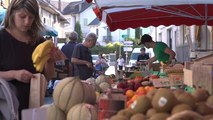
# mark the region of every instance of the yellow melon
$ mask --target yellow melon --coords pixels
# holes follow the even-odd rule
[[[87,103],[92,104],[92,105],[96,103],[96,95],[94,90],[91,85],[88,84],[84,82],[80,82],[82,81],[78,78],[72,77],[69,77],[62,79],[55,88],[54,92],[53,93],[53,98],[55,105],[61,109],[66,113],[68,112],[70,108],[77,104],[82,103]]]
[[[69,111],[67,115],[67,120],[97,120],[98,118],[98,116],[97,109],[92,105],[84,103],[79,103],[81,104],[78,104],[72,107]]]

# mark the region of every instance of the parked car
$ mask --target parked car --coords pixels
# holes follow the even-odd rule
[[[93,54],[92,56],[92,60],[93,64],[95,64],[97,59],[98,59],[98,55],[97,54]]]
[[[140,49],[142,48],[134,48],[132,52],[130,57],[129,66],[135,66],[136,64],[136,63],[138,56],[138,55],[142,54],[141,53]],[[146,54],[149,54],[150,58],[154,56],[153,50],[151,48],[149,49],[146,48]]]

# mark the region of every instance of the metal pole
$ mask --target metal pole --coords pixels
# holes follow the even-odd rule
[[[205,6],[205,29],[204,33],[205,32],[204,40],[206,43],[205,44],[206,50],[208,46],[207,47],[208,43],[207,37],[208,39],[207,34],[208,36],[207,29],[208,25],[207,27],[208,23],[208,19],[207,21],[208,17],[207,19],[208,11],[208,7],[206,3]]]

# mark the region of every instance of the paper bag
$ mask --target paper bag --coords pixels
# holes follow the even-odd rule
[[[38,74],[34,74],[34,76],[31,80],[30,94],[29,103],[29,108],[33,108],[40,107],[42,105],[43,105],[45,94],[47,86],[47,82],[43,74],[37,73]]]
[[[47,108],[43,107],[45,108],[40,108],[26,109],[22,111],[22,120],[47,120],[47,116],[46,111],[47,113]]]

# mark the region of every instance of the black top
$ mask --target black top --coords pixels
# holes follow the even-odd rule
[[[33,68],[32,53],[35,48],[39,43],[40,42],[35,43],[34,45],[28,44],[25,43],[17,40],[10,34],[4,29],[0,30],[0,71],[17,70],[25,69],[33,73],[37,72],[36,71],[34,67]],[[17,89],[17,97],[20,103],[19,102],[20,105],[19,110],[26,108],[28,108],[29,100],[30,83],[26,83],[20,82],[14,79],[15,80],[10,81]]]
[[[74,48],[74,49],[73,53],[72,58],[77,58],[83,60],[85,60],[91,63],[92,63],[92,59],[91,52],[87,47],[83,46],[83,44],[79,43],[81,44],[77,44]],[[92,68],[88,68],[85,64],[74,64],[74,76],[79,76],[81,80],[85,80],[92,76],[93,74],[93,70]]]
[[[140,60],[148,60],[149,59],[149,55],[147,54],[142,54],[144,55],[140,54],[137,59],[138,63]]]
[[[78,43],[71,41],[69,43],[63,46],[61,50],[66,56],[69,61],[71,60],[72,55],[74,48],[74,46]]]

